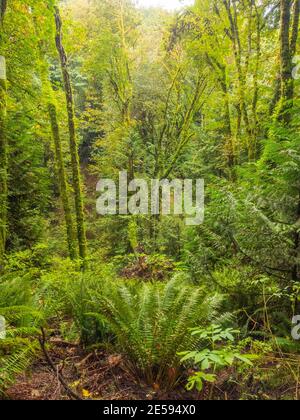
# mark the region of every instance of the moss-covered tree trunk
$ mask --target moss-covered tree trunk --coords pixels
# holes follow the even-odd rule
[[[233,138],[231,122],[230,108],[230,104],[226,74],[226,70],[224,69],[223,79],[221,83],[222,92],[224,97],[224,131],[226,136],[225,153],[227,157],[227,160],[230,176],[232,176],[234,171],[235,161],[234,138]]]
[[[278,115],[279,119],[288,124],[290,121],[290,112],[289,112],[291,105],[290,101],[292,100],[293,96],[292,62],[292,59],[290,49],[290,32],[291,14],[291,10],[292,0],[281,0],[280,35],[280,53],[281,75],[281,105],[280,110]]]
[[[294,98],[294,81],[292,73],[293,61],[294,56],[296,55],[297,49],[297,44],[299,33],[299,29],[300,7],[300,0],[294,0],[293,11],[293,18],[291,35],[290,44],[290,48],[291,70],[291,100],[295,99]]]
[[[78,258],[77,242],[74,227],[72,212],[69,195],[67,178],[63,156],[59,125],[57,113],[57,109],[54,94],[54,90],[51,84],[49,74],[49,65],[45,57],[45,53],[40,35],[36,15],[33,19],[35,27],[35,33],[37,38],[40,39],[39,45],[40,61],[40,74],[42,85],[42,90],[41,95],[45,100],[48,111],[51,128],[55,154],[55,165],[57,173],[57,182],[59,187],[60,195],[64,213],[65,222],[69,255],[72,260]]]
[[[280,21],[280,44],[281,48],[278,67],[281,69],[278,71],[274,88],[274,93],[269,110],[270,115],[273,115],[276,107],[281,98],[283,100],[282,107],[278,113],[278,118],[282,117],[282,113],[284,110],[284,95],[293,99],[294,89],[294,82],[292,76],[292,60],[296,53],[296,49],[299,31],[299,22],[300,0],[294,0],[292,13],[293,17],[292,26],[291,23],[291,13],[292,1],[280,1],[280,9],[281,16]],[[287,122],[289,122],[289,117],[287,117]],[[290,25],[293,28],[290,30]]]
[[[207,54],[206,58],[209,64],[214,70],[216,73],[217,79],[221,88],[224,100],[224,112],[223,116],[224,126],[224,132],[226,139],[224,149],[227,159],[228,167],[231,172],[234,167],[235,163],[235,158],[233,138],[231,119],[230,108],[229,90],[228,88],[227,71],[226,66],[212,57]]]
[[[59,54],[64,84],[66,98],[68,119],[70,147],[71,160],[74,192],[75,198],[75,206],[77,225],[77,232],[79,247],[79,255],[82,260],[85,260],[86,256],[86,236],[84,216],[84,211],[82,194],[78,148],[76,137],[74,103],[73,94],[68,67],[68,63],[67,56],[62,43],[62,24],[59,9],[55,7],[56,37],[56,46]]]
[[[280,29],[280,53],[281,75],[281,99],[280,108],[278,114],[278,119],[288,126],[291,121],[294,96],[294,81],[292,73],[293,67],[293,58],[296,53],[296,51],[299,29],[300,0],[281,0],[280,4],[281,8]],[[294,281],[299,281],[299,264],[298,264],[300,249],[300,235],[299,231],[300,209],[300,194],[299,192],[298,203],[296,213],[296,219],[294,235],[294,249],[293,256],[296,262],[292,268],[292,277]]]
[[[235,2],[231,2],[227,0],[222,0],[228,17],[230,28],[229,38],[230,38],[232,44],[236,67],[238,79],[238,87],[239,107],[244,124],[248,139],[248,144],[247,146],[248,150],[249,160],[251,160],[256,156],[256,151],[254,146],[253,135],[250,122],[246,101],[245,95],[246,89],[246,84],[245,73],[243,69],[242,62],[242,46],[240,36],[240,30],[238,24],[238,14],[237,7]]]
[[[6,70],[6,66],[5,57],[0,55],[0,271],[2,266],[6,243],[7,229],[7,207],[8,185],[8,148],[5,125],[6,123],[6,107],[7,93]],[[3,28],[3,21],[6,8],[6,0],[1,0],[0,15],[0,47],[2,50],[3,38],[2,40]]]
[[[291,38],[290,45],[290,51],[291,59],[296,55],[297,51],[297,44],[299,33],[299,28],[300,6],[300,0],[294,0],[293,13],[293,18]],[[293,268],[293,280],[299,281],[299,265],[298,260],[299,262],[300,248],[300,233],[299,229],[300,215],[300,193],[299,191],[298,205],[296,215],[296,229],[294,235],[294,243],[296,263]],[[293,101],[294,95],[294,82],[293,78],[291,82],[292,84],[291,91],[292,99]]]
[[[7,184],[8,174],[8,149],[5,126],[6,114],[6,80],[2,76],[4,75],[5,61],[4,57],[0,57],[0,73],[2,73],[0,76],[0,267],[2,264],[3,258],[5,251],[6,240],[7,222],[7,202],[8,188]]]
[[[3,21],[4,15],[6,11],[7,5],[7,0],[0,0],[1,7],[0,8],[1,20],[1,24]]]
[[[78,255],[76,247],[72,214],[69,200],[68,191],[68,187],[62,152],[60,134],[57,116],[57,110],[55,105],[50,103],[48,106],[53,138],[55,149],[55,157],[57,169],[61,200],[63,205],[67,236],[68,245],[70,257],[72,259],[76,259],[77,255]]]

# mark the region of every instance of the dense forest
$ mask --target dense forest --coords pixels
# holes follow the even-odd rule
[[[145,7],[131,0],[1,0],[0,55],[0,400],[299,400],[300,396],[300,44],[299,34],[300,0],[198,0],[181,8]],[[186,215],[177,210],[188,199],[186,194],[176,201],[178,181],[204,180],[204,221],[187,224]],[[157,180],[159,193],[165,180],[170,180],[171,215],[163,202],[163,192],[151,213],[142,186]],[[129,195],[109,197],[104,179],[121,189],[120,173],[126,174],[125,185]],[[106,196],[107,214],[98,214],[97,201]],[[136,195],[129,185],[138,185]]]

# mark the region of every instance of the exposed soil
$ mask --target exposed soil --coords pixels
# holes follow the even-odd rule
[[[265,372],[264,377],[259,379],[250,374],[248,379],[237,376],[233,369],[223,370],[214,385],[205,387],[202,393],[186,391],[183,384],[167,394],[155,386],[151,387],[142,382],[138,382],[134,376],[127,369],[122,356],[115,354],[110,354],[101,350],[95,350],[91,352],[87,352],[78,345],[64,342],[57,338],[52,338],[49,355],[56,368],[56,374],[42,356],[36,360],[27,372],[19,376],[15,384],[7,391],[6,398],[14,400],[66,400],[70,397],[59,380],[58,374],[62,375],[69,388],[83,399],[116,400],[202,400],[213,399],[230,400],[249,399],[278,400],[299,398],[299,384],[294,384],[290,375],[286,375],[286,370],[281,371],[281,367],[278,361],[266,362],[260,367],[261,372]],[[281,382],[280,386],[275,383],[271,386],[270,380],[274,377],[276,370]]]
[[[55,343],[49,353],[50,357],[55,364],[58,372],[63,376],[70,388],[83,398],[92,399],[115,400],[177,400],[198,399],[198,394],[189,393],[182,387],[177,388],[174,392],[166,393],[152,388],[142,383],[137,383],[135,379],[126,368],[120,355],[109,355],[102,351],[96,350],[91,353],[87,353],[78,346],[65,343]],[[7,398],[15,400],[63,400],[70,399],[58,378],[45,360],[42,357],[33,364],[28,372],[18,377],[16,383],[7,392]]]

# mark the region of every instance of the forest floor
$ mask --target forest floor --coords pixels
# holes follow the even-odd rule
[[[60,373],[72,390],[82,398],[108,400],[186,400],[197,399],[198,393],[194,394],[186,391],[183,386],[178,388],[174,391],[168,393],[156,390],[140,382],[138,383],[126,368],[120,355],[116,354],[110,355],[103,351],[95,350],[91,353],[87,353],[78,345],[57,340],[53,340],[49,354],[57,369],[56,375],[46,361],[42,357],[35,361],[27,372],[19,376],[15,384],[6,393],[8,399],[19,400],[64,400],[70,398],[58,378]]]
[[[65,342],[57,338],[52,338],[49,355],[56,368],[56,375],[46,360],[42,356],[36,360],[27,372],[19,376],[16,382],[6,393],[7,398],[13,400],[66,400],[70,398],[59,379],[59,375],[62,375],[69,388],[83,399],[108,400],[200,400],[215,399],[220,400],[261,399],[268,400],[293,399],[298,392],[297,385],[294,386],[288,379],[284,384],[266,389],[266,382],[253,377],[246,384],[238,381],[232,381],[232,371],[224,371],[219,377],[212,390],[211,386],[207,387],[200,393],[186,391],[183,383],[171,392],[164,392],[149,386],[142,382],[138,382],[128,370],[121,355],[115,354],[110,354],[102,350],[95,350],[89,353],[82,349],[79,345]],[[260,368],[274,376],[274,369],[278,371],[278,365],[269,362]]]

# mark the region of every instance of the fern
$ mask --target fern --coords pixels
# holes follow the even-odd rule
[[[10,385],[12,385],[18,375],[24,372],[28,367],[33,359],[36,355],[38,351],[38,345],[37,341],[33,341],[29,339],[24,340],[13,340],[13,352],[9,355],[5,357],[0,357],[0,394],[4,392]],[[12,342],[9,340],[3,340],[0,346],[0,350],[4,347],[9,345]]]
[[[31,294],[21,289],[19,282],[15,281],[5,281],[0,284],[0,315],[4,317],[6,322],[6,330],[5,339],[0,339],[0,394],[4,394],[6,389],[13,383],[17,376],[26,370],[38,352],[39,346],[36,338],[39,331],[39,327],[43,324],[44,320],[42,313],[32,305]],[[18,296],[17,288],[20,292]]]
[[[105,288],[103,294],[94,296],[93,303],[95,308],[94,315],[98,318],[104,318],[109,327],[114,333],[120,350],[126,357],[130,369],[138,378],[142,377],[150,384],[156,383],[165,388],[169,388],[173,386],[180,375],[179,361],[177,353],[188,347],[196,346],[196,338],[191,336],[189,329],[198,325],[204,325],[215,316],[221,300],[219,296],[205,298],[201,289],[180,280],[175,279],[165,284],[160,283],[132,284],[126,284],[122,282],[111,284]],[[170,368],[174,374],[170,377]]]

